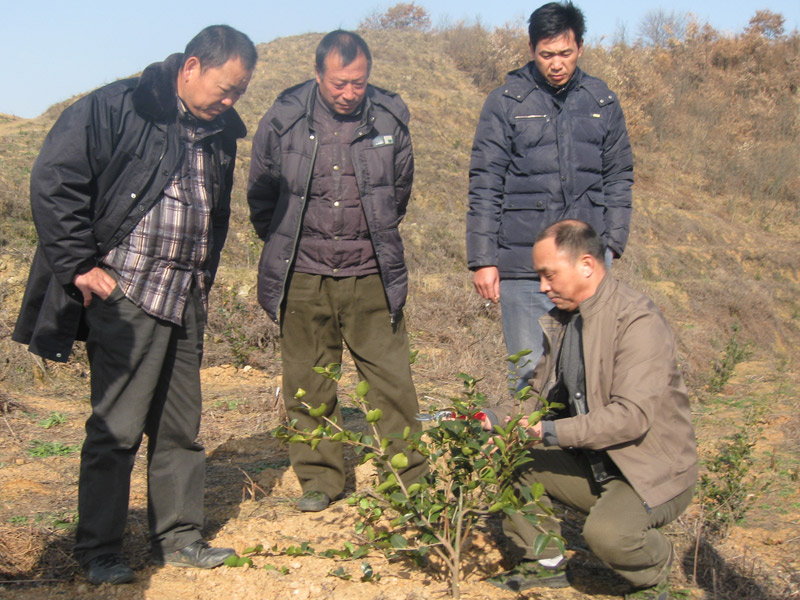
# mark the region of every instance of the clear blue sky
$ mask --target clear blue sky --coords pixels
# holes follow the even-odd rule
[[[384,10],[397,1],[353,0],[343,2],[243,0],[193,0],[128,0],[3,0],[0,29],[0,112],[29,118],[37,116],[51,105],[119,78],[130,75],[176,51],[182,51],[187,41],[206,25],[225,23],[243,31],[257,44],[286,36],[311,32],[325,32],[337,28],[354,29],[363,18],[375,10]],[[643,17],[652,10],[691,12],[720,31],[741,32],[758,9],[769,9],[786,17],[786,31],[800,27],[800,0],[625,0],[576,0],[587,17],[587,42],[596,42],[604,37],[610,40],[621,26],[625,28],[627,39],[634,40]],[[416,4],[427,8],[434,25],[477,17],[487,27],[522,20],[546,0],[523,1],[519,0],[417,0]]]

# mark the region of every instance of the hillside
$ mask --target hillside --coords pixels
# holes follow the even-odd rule
[[[737,463],[745,473],[732,481],[749,511],[717,535],[701,528],[701,502],[670,530],[683,553],[676,580],[692,589],[693,597],[782,598],[800,590],[800,494],[797,483],[800,462],[797,349],[800,345],[800,255],[798,135],[800,131],[800,43],[796,35],[774,40],[703,38],[700,32],[682,45],[659,49],[630,46],[587,49],[583,68],[607,80],[619,94],[629,122],[636,161],[635,205],[628,251],[614,267],[615,274],[651,296],[664,311],[678,337],[681,364],[691,390],[701,452],[707,464],[734,453],[735,445],[752,444]],[[280,381],[276,331],[255,302],[255,267],[261,247],[249,224],[244,193],[252,137],[261,116],[283,88],[312,76],[313,52],[320,35],[306,34],[259,45],[259,64],[246,96],[236,105],[250,132],[240,145],[231,231],[211,301],[206,353],[203,439],[210,457],[208,493],[209,532],[237,547],[317,540],[323,548],[346,540],[354,514],[337,505],[337,512],[310,519],[293,511],[289,502],[298,489],[284,450],[267,434],[279,419],[272,400]],[[469,148],[485,92],[454,58],[452,38],[415,32],[365,32],[375,62],[370,83],[399,92],[410,106],[417,170],[414,191],[403,230],[412,281],[407,313],[413,348],[420,353],[413,372],[422,404],[441,404],[459,391],[459,371],[484,379],[482,388],[495,399],[504,393],[504,354],[498,308],[486,308],[474,292],[465,266],[464,225]],[[43,365],[9,340],[36,241],[27,200],[28,176],[42,139],[67,101],[34,120],[0,119],[0,401],[3,422],[0,447],[0,589],[14,597],[89,596],[68,555],[76,499],[77,453],[38,458],[29,451],[39,442],[57,442],[73,449],[81,442],[81,424],[87,413],[88,372],[82,347],[69,365]],[[150,568],[125,597],[213,597],[236,590],[258,597],[266,589],[319,589],[291,597],[422,598],[447,589],[435,576],[376,559],[385,580],[374,584],[341,581],[324,575],[337,566],[314,557],[275,556],[266,562],[291,569],[289,574],[223,570],[195,575]],[[583,552],[576,535],[575,554],[582,591],[603,597],[619,594],[620,584]],[[501,550],[488,534],[473,549],[474,572],[467,581],[475,597],[500,597],[478,580],[501,566]],[[145,563],[143,465],[136,466],[129,553],[137,567]],[[241,468],[259,484],[258,503],[246,497]],[[2,580],[56,580],[42,586],[2,585]],[[40,422],[59,412],[65,422],[46,429]],[[367,475],[354,469],[351,484],[362,484]],[[545,598],[583,597],[553,592]],[[344,379],[352,385],[352,368]]]

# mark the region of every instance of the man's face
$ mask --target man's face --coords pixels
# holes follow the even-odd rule
[[[584,256],[574,260],[566,253],[557,249],[554,238],[547,238],[536,243],[533,249],[534,270],[539,274],[541,282],[540,287],[541,292],[546,294],[556,307],[562,310],[569,311],[575,311],[580,303],[592,295],[587,276],[587,266]]]
[[[348,66],[343,66],[340,54],[332,50],[324,60],[324,73],[317,70],[316,77],[322,99],[329,108],[337,114],[348,115],[356,111],[360,105],[366,92],[369,73],[367,58],[363,53],[359,52],[356,58]]]
[[[203,69],[197,57],[190,57],[179,74],[178,83],[178,94],[192,114],[200,119],[209,121],[231,108],[245,92],[252,75],[252,70],[247,70],[239,57],[232,58],[221,66]]]
[[[576,71],[578,59],[582,56],[583,48],[582,44],[578,44],[573,31],[569,29],[565,33],[552,37],[539,40],[535,48],[529,43],[533,56],[534,63],[540,72],[552,86],[557,87],[565,85]]]

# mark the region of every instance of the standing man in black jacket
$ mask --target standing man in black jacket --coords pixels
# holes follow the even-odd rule
[[[378,425],[383,434],[420,430],[414,416],[419,406],[411,377],[408,340],[402,311],[407,295],[407,274],[399,228],[411,193],[414,165],[406,105],[399,96],[368,84],[372,56],[367,45],[359,35],[339,29],[326,35],[318,46],[315,59],[316,78],[283,91],[262,119],[253,141],[248,197],[252,221],[259,237],[265,242],[259,265],[258,300],[273,320],[280,321],[284,398],[289,418],[297,421],[297,427],[314,429],[322,420],[311,416],[294,394],[301,388],[307,393],[301,400],[315,408],[325,405],[324,416],[342,418],[336,395],[336,382],[322,378],[312,368],[341,362],[343,341],[347,344],[361,379],[369,382],[368,402],[384,412]],[[321,511],[344,490],[345,474],[341,444],[323,441],[314,449],[299,443],[290,445],[290,460],[304,490],[297,507],[303,511]],[[402,477],[415,480],[425,469],[421,455],[412,454]]]
[[[476,131],[471,157],[467,222],[467,253],[476,291],[489,302],[501,302],[503,330],[509,355],[528,349],[532,352],[519,363],[517,390],[526,385],[542,353],[542,332],[537,320],[554,306],[539,289],[539,278],[533,270],[530,258],[534,240],[547,226],[564,219],[576,219],[589,223],[605,242],[607,266],[625,250],[632,205],[633,157],[622,111],[617,96],[600,80],[583,73],[576,65],[583,51],[584,20],[582,12],[570,2],[551,2],[533,12],[529,21],[529,45],[534,60],[508,75],[504,84],[492,92],[485,102]]]
[[[181,53],[146,68],[140,77],[118,81],[91,93],[65,110],[46,138],[31,174],[31,206],[40,240],[14,336],[44,358],[66,362],[74,339],[85,339],[91,368],[91,415],[87,421],[80,469],[76,555],[91,584],[132,582],[135,573],[119,558],[128,507],[131,469],[144,432],[148,435],[148,519],[155,563],[213,569],[235,551],[211,547],[202,539],[205,450],[197,441],[202,406],[199,374],[208,297],[227,232],[237,139],[246,135],[245,125],[231,107],[245,93],[257,59],[255,47],[245,34],[227,26],[210,26],[199,33]]]

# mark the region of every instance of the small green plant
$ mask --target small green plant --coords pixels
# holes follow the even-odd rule
[[[409,557],[419,565],[429,565],[431,555],[440,559],[449,575],[451,596],[460,598],[462,548],[465,541],[477,525],[495,514],[521,514],[535,526],[539,525],[537,514],[548,511],[539,501],[545,490],[540,484],[518,491],[515,485],[517,471],[530,461],[529,448],[537,442],[520,423],[525,418],[530,426],[538,422],[551,407],[542,399],[542,409],[524,416],[519,408],[530,396],[529,386],[514,393],[515,409],[509,422],[490,431],[482,429],[482,421],[475,417],[487,400],[477,389],[478,380],[466,374],[459,374],[464,386],[461,397],[449,399],[454,418],[413,434],[407,426],[402,434],[383,436],[378,427],[383,411],[370,408],[368,399],[369,385],[363,380],[356,387],[352,400],[364,413],[370,432],[364,433],[344,429],[334,418],[327,418],[313,431],[299,431],[293,422],[276,430],[276,437],[291,443],[305,443],[315,449],[323,439],[352,445],[361,456],[362,464],[371,462],[378,472],[374,488],[349,498],[348,502],[357,507],[361,519],[355,531],[367,544],[350,548],[351,558],[362,555],[370,546],[382,551],[389,557]],[[418,481],[405,482],[400,473],[409,465],[409,453],[419,453],[426,462],[428,473]],[[320,375],[337,380],[341,375],[340,364],[314,368]],[[553,540],[563,548],[563,541],[543,529],[536,542],[539,551]],[[304,403],[311,416],[322,416],[327,409],[324,405],[314,408]],[[516,365],[526,352],[508,358]],[[305,542],[298,551],[314,552]],[[306,394],[301,388],[296,395],[299,400]],[[362,581],[375,579],[365,573]]]
[[[66,445],[59,442],[46,442],[34,440],[26,451],[31,457],[41,458],[55,456],[66,456],[79,451],[81,446]]]
[[[9,522],[13,525],[23,525],[27,524],[28,520],[28,517],[23,515],[16,515],[9,518]]]
[[[704,524],[713,533],[723,533],[732,525],[740,521],[754,504],[759,496],[766,488],[768,484],[760,482],[752,473],[753,458],[752,454],[756,436],[752,433],[749,419],[743,428],[718,447],[716,455],[706,462],[707,473],[700,478],[700,498],[704,511]]]
[[[739,330],[738,324],[734,323],[732,328],[733,330],[732,334],[726,345],[722,359],[714,365],[714,372],[708,384],[708,391],[713,394],[719,393],[733,375],[735,368],[737,364],[746,360],[751,356],[752,352],[746,344],[741,344],[737,339],[737,334]]]
[[[66,423],[67,419],[62,413],[58,412],[52,412],[48,417],[44,419],[39,421],[39,425],[40,425],[46,429],[49,429]]]

